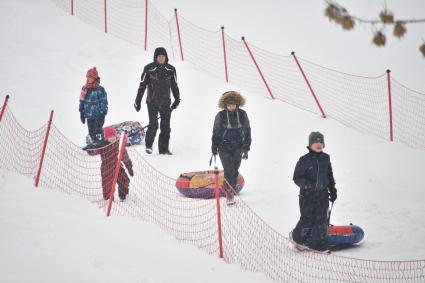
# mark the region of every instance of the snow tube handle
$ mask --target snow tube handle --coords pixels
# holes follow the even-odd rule
[[[214,159],[214,167],[216,167],[216,155],[212,155],[210,159],[209,164],[211,167],[212,163],[213,157]]]

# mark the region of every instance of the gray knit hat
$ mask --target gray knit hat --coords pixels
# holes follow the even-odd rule
[[[324,138],[323,134],[322,134],[319,132],[311,132],[309,136],[308,142],[310,148],[312,144],[318,141],[320,141],[320,143],[325,144],[324,142]]]

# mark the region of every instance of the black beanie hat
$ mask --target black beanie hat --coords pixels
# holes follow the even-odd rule
[[[311,132],[309,136],[308,143],[309,141],[309,146],[310,148],[312,144],[318,141],[320,141],[320,143],[325,144],[324,141],[324,135],[319,132]]]
[[[166,58],[166,63],[168,63],[168,56],[165,48],[163,47],[159,47],[155,49],[154,54],[154,62],[156,62],[158,56],[160,55],[164,55]]]

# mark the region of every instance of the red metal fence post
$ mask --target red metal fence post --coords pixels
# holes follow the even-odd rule
[[[214,188],[216,201],[217,213],[218,232],[219,246],[219,257],[222,258],[223,258],[223,253],[222,234],[221,218],[220,199],[220,194],[219,187],[218,176],[219,172],[217,167],[215,167],[214,172]]]
[[[105,33],[107,33],[107,0],[104,0],[104,21]]]
[[[224,26],[221,27],[222,42],[223,48],[224,60],[225,70],[225,74],[226,82],[228,82],[228,74],[227,59],[226,50],[225,41],[224,30]]]
[[[326,118],[326,115],[314,91],[311,86],[311,85],[304,72],[296,56],[295,57],[295,52],[292,51],[291,54],[295,60],[296,63],[301,72],[303,77],[305,80],[312,95],[321,113],[323,118]]]
[[[125,149],[125,145],[127,140],[127,136],[125,135],[124,135],[121,141],[121,145],[115,170],[114,176],[111,189],[110,191],[109,202],[107,211],[107,215],[109,218],[111,212],[112,204],[114,198],[115,188],[118,180],[119,172],[123,155]]]
[[[74,13],[74,0],[71,0],[71,14],[73,17]]]
[[[177,28],[179,43],[180,48],[181,60],[184,61],[183,51],[182,46],[181,36],[179,24],[177,10],[176,8],[174,9],[175,15]]]
[[[241,38],[250,55],[250,56],[254,63],[265,85],[269,93],[273,100],[275,98],[272,93],[270,88],[267,83],[264,76],[263,75],[252,53],[248,45],[245,40],[245,37],[243,37]]]
[[[148,26],[148,0],[146,0],[145,3],[145,30],[144,47],[145,52],[147,49],[147,42]]]
[[[41,172],[45,154],[46,149],[49,135],[54,112],[53,109],[50,114],[50,118],[49,119],[47,128],[43,145],[43,147],[40,162],[35,181],[35,187],[38,187],[40,179]]]
[[[1,121],[3,116],[7,105],[8,101],[10,97],[9,95],[6,95],[5,100],[2,107],[0,114],[0,123]]]
[[[393,123],[392,108],[392,104],[391,87],[391,79],[390,72],[391,72],[389,69],[385,72],[387,72],[387,78],[388,94],[389,112],[390,133],[390,140],[392,143],[393,139]]]

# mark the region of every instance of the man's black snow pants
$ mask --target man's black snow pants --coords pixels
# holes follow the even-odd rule
[[[159,153],[166,153],[169,149],[169,144],[171,128],[170,127],[171,111],[169,105],[158,106],[153,103],[149,103],[147,106],[148,108],[149,120],[149,124],[145,139],[145,146],[151,149],[158,129],[158,112],[161,120],[160,125],[160,133],[159,137],[158,144]]]

